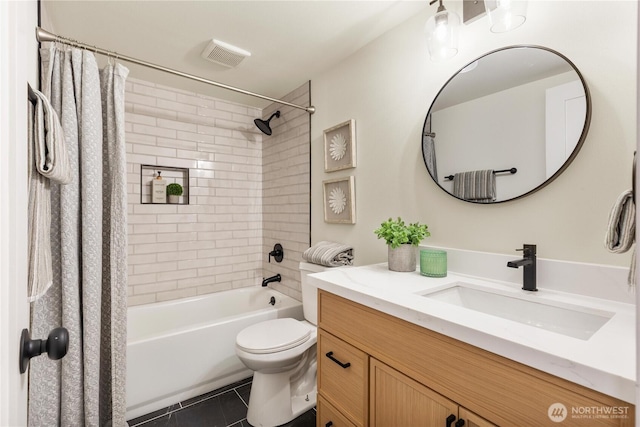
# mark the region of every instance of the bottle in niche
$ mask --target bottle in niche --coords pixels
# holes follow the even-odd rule
[[[166,181],[161,176],[161,171],[158,171],[156,177],[151,181],[152,199],[152,203],[167,203],[166,196]]]

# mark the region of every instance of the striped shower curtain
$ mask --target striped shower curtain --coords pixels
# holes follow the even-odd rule
[[[113,426],[125,426],[126,308],[127,267],[126,170],[124,127],[124,86],[128,71],[123,65],[109,65],[100,71],[93,53],[76,49],[42,48],[41,53],[42,91],[50,100],[60,119],[64,133],[72,172],[72,182],[63,186],[53,184],[51,195],[51,233],[53,284],[44,296],[32,303],[31,312],[32,336],[45,338],[51,329],[60,326],[67,328],[70,336],[69,352],[61,361],[52,361],[45,357],[32,358],[29,377],[29,426],[105,426],[111,422]]]

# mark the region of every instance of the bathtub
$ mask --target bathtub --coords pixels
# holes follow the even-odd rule
[[[274,290],[260,287],[249,287],[172,301],[130,307],[128,311],[127,366],[127,419],[131,419],[216,389],[248,377],[252,374],[235,355],[235,336],[245,327],[264,320],[287,317],[303,319],[302,303]],[[276,300],[274,305],[269,304],[272,297]]]

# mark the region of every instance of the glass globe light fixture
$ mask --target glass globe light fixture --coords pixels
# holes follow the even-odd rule
[[[490,32],[497,33],[506,32],[516,28],[523,24],[526,20],[527,5],[527,1],[521,0],[484,0],[486,12],[489,17],[490,27]]]
[[[442,4],[442,0],[432,0],[430,4],[439,1],[439,6],[435,15],[429,18],[425,26],[425,33],[427,40],[430,56],[433,61],[440,61],[451,58],[457,54],[458,50],[458,36],[461,19],[455,12],[447,11]]]

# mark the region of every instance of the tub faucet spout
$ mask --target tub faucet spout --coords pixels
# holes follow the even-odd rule
[[[280,274],[276,274],[276,275],[271,277],[265,278],[263,278],[262,285],[264,287],[266,287],[269,283],[276,282],[281,282],[281,276]]]
[[[524,244],[522,249],[516,249],[523,251],[523,257],[524,258],[507,262],[507,267],[516,268],[523,267],[523,285],[522,289],[528,291],[537,291],[536,276],[536,245]]]

